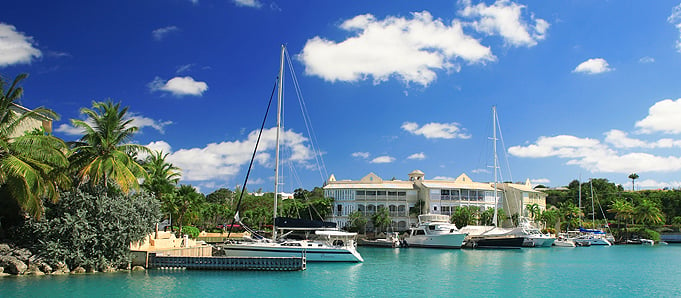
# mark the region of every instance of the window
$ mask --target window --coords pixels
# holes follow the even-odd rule
[[[390,196],[397,196],[397,192],[391,191],[389,191],[388,194]]]
[[[444,190],[441,190],[441,195],[449,195],[450,193],[450,191],[446,189],[442,189]]]
[[[338,204],[337,207],[337,213],[338,211],[337,215],[340,215],[338,216],[342,215],[342,205]]]
[[[377,195],[381,196],[385,196],[386,195],[386,191],[377,191]]]
[[[366,191],[366,195],[369,196],[374,196],[376,195],[376,191]]]
[[[423,230],[417,230],[415,234],[416,235],[425,235],[425,231]]]
[[[398,192],[398,196],[402,197],[406,196],[406,192]]]
[[[365,195],[365,191],[363,190],[358,190],[357,192],[356,190],[356,195],[361,195],[361,196]]]

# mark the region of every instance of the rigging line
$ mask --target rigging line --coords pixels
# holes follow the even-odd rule
[[[238,217],[238,212],[239,212],[243,196],[246,191],[246,188],[248,180],[252,167],[257,151],[258,147],[270,109],[271,105],[276,89],[278,82],[278,77],[273,87],[264,118],[263,119],[260,130],[250,162],[247,172],[239,199],[237,203],[235,216],[232,220],[228,234],[228,239],[231,234],[235,219]],[[276,193],[275,195],[275,201],[276,199]],[[245,226],[242,223],[241,226]],[[241,223],[240,218],[239,221]]]
[[[323,158],[321,158],[321,150],[319,149],[317,144],[319,143],[317,139],[311,124],[311,120],[303,97],[302,92],[295,73],[291,59],[287,51],[285,52],[289,68],[296,92],[306,128],[311,141],[311,145],[322,181],[325,181],[328,174]]]

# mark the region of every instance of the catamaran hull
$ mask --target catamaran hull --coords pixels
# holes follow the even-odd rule
[[[405,238],[406,244],[409,247],[415,247],[438,248],[461,248],[465,239],[466,234],[444,234],[442,235],[418,235],[412,236]]]
[[[288,247],[267,247],[248,245],[228,245],[223,247],[227,256],[248,257],[299,257],[304,255],[307,262],[363,262],[363,259],[356,250],[337,248],[314,248]]]

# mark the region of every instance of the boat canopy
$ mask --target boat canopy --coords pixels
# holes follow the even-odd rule
[[[606,234],[606,233],[600,230],[592,229],[587,229],[580,227],[579,230],[580,232],[585,233],[602,234]]]

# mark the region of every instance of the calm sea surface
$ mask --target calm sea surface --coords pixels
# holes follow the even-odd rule
[[[182,271],[151,270],[146,272],[103,273],[74,276],[8,277],[0,278],[0,297],[196,297],[398,297],[505,296],[536,296],[615,297],[630,296],[681,297],[681,245],[654,246],[630,246],[571,248],[530,248],[518,250],[449,250],[416,248],[396,249],[359,247],[366,262],[359,264],[308,263],[307,270],[298,272]]]

